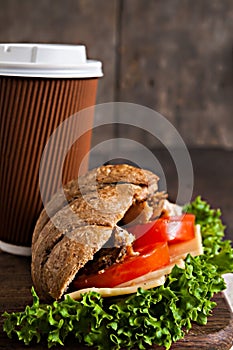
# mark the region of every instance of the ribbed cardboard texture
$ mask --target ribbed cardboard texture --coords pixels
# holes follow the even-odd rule
[[[65,119],[84,108],[95,105],[98,78],[82,79],[20,78],[2,77],[0,79],[0,150],[1,159],[0,180],[0,240],[12,244],[23,246],[30,246],[32,234],[35,223],[42,208],[39,186],[39,170],[41,157],[45,146],[51,134]],[[78,176],[79,165],[83,157],[90,149],[91,139],[91,130],[77,140],[67,155],[63,170],[63,183]],[[56,153],[51,155],[48,162],[48,198],[58,189],[59,179],[49,177],[59,157],[59,148]],[[67,140],[72,130],[67,130],[61,143]],[[86,171],[88,166],[87,161],[82,169]],[[85,119],[79,121],[85,124]]]

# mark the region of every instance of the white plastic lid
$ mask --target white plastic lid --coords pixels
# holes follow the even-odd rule
[[[60,78],[84,78],[99,77],[103,76],[102,67],[102,63],[99,61],[86,59],[86,49],[84,45],[71,45],[49,44],[35,44],[5,43],[0,45],[0,75],[9,76],[39,77]]]

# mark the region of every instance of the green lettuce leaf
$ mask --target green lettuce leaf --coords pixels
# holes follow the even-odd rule
[[[212,209],[209,204],[198,196],[193,202],[185,206],[184,209],[185,212],[193,213],[196,217],[196,223],[200,224],[203,242],[204,252],[209,262],[216,266],[220,274],[228,273],[233,271],[233,252],[230,240],[224,240],[225,231],[225,227],[222,222],[221,217],[221,213],[220,209]]]
[[[172,271],[167,277],[165,284],[159,287],[148,290],[138,289],[137,293],[119,298],[103,299],[98,293],[90,292],[83,295],[81,300],[76,301],[67,296],[61,301],[56,301],[51,304],[41,304],[38,297],[32,287],[33,304],[25,308],[23,312],[4,313],[4,330],[9,337],[17,337],[26,344],[39,342],[43,339],[46,340],[49,348],[55,345],[63,345],[73,337],[77,343],[82,343],[100,350],[121,349],[130,349],[134,348],[145,349],[155,343],[169,349],[174,342],[184,337],[194,322],[205,325],[212,310],[216,305],[212,300],[213,295],[225,289],[225,284],[221,274],[227,272],[233,272],[233,252],[229,241],[224,241],[224,229],[220,217],[220,211],[211,209],[209,205],[198,196],[195,201],[185,207],[184,210],[196,214],[196,220],[201,226],[205,254],[195,257],[188,255],[185,261],[185,270],[175,266]]]

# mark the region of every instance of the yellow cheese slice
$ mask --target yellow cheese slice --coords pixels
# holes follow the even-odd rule
[[[181,243],[173,244],[169,246],[169,252],[171,261],[173,261],[179,259],[185,259],[185,258],[189,252],[192,256],[195,256],[203,254],[202,238],[201,233],[200,225],[196,225],[195,228],[195,236],[193,239],[186,242]]]
[[[76,299],[80,299],[82,294],[92,291],[99,293],[102,297],[110,297],[123,295],[136,293],[138,288],[141,287],[144,289],[150,289],[164,284],[165,282],[165,276],[161,276],[155,280],[151,280],[147,282],[141,283],[133,286],[125,287],[104,288],[97,288],[93,287],[80,290],[67,294],[65,295],[69,295],[72,298],[78,300]]]

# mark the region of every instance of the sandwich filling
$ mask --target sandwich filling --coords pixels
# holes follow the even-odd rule
[[[77,299],[81,297],[81,294],[91,290],[97,291],[103,296],[113,296],[132,293],[136,292],[139,287],[146,289],[153,288],[164,283],[166,275],[169,274],[174,266],[184,267],[184,260],[188,254],[195,256],[203,253],[201,233],[199,225],[194,225],[194,215],[181,215],[182,208],[177,205],[171,204],[166,200],[164,204],[164,208],[158,219],[142,224],[130,226],[125,230],[121,228],[115,229],[113,234],[108,242],[94,255],[93,260],[89,261],[77,274],[69,290],[70,296]],[[114,247],[108,247],[110,243],[120,244]],[[165,222],[167,226],[167,232],[162,225]]]
[[[189,252],[194,255],[202,253],[200,233],[194,222],[195,217],[191,215],[183,215],[181,208],[168,202],[166,193],[158,191],[158,177],[150,171],[133,167],[125,164],[102,166],[67,184],[63,189],[66,199],[58,192],[47,206],[48,212],[44,209],[39,217],[33,234],[32,245],[32,264],[31,268],[33,283],[38,294],[42,300],[60,299],[64,293],[97,288],[101,293],[109,295],[118,293],[123,294],[129,293],[141,284],[146,288],[151,288],[164,283],[164,279],[175,264],[182,265],[182,261]]]

